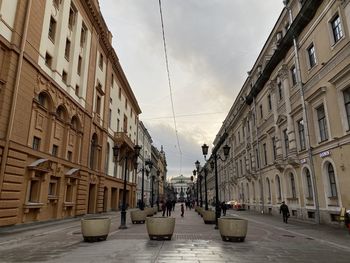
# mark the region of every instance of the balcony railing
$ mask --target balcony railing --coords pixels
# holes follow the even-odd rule
[[[134,148],[135,144],[132,141],[128,136],[126,132],[115,132],[114,134],[114,138],[115,144],[116,144],[123,148],[124,147],[130,148],[130,150],[134,150]]]

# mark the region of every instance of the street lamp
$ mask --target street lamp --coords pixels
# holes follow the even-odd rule
[[[159,211],[159,200],[160,202],[159,198],[160,196],[159,189],[160,175],[160,170],[157,170],[157,208],[158,210],[156,211]]]
[[[204,174],[205,174],[204,178],[205,182],[204,186],[205,188],[205,210],[208,210],[208,203],[207,188],[207,180],[208,170],[205,166],[203,169],[204,169]]]
[[[217,159],[219,159],[222,161],[226,161],[227,158],[229,154],[230,148],[227,144],[223,147],[224,157],[224,159],[221,158],[219,154],[217,154],[217,147],[215,147],[209,159],[210,161],[210,165],[212,169],[215,169],[215,192],[216,196],[215,201],[216,205],[215,206],[216,212],[215,229],[218,229],[218,219],[220,216],[220,205],[219,201],[218,184],[218,178],[217,163]],[[202,151],[205,160],[208,153],[209,146],[205,144],[203,145],[202,146]]]
[[[200,167],[200,162],[197,160],[195,163],[195,164],[197,171],[197,178],[199,178],[199,185],[200,201],[200,207],[203,207],[202,191],[202,178],[203,176],[201,175],[199,171]]]
[[[151,169],[153,164],[151,160],[146,160],[144,164],[144,162],[142,162],[142,169],[141,167],[142,174],[141,191],[141,197],[140,210],[144,210],[145,205],[144,202],[144,173],[146,169],[146,175],[148,171],[146,168],[149,167],[147,168]]]
[[[121,224],[118,229],[125,229],[127,228],[126,223],[126,189],[127,183],[128,164],[129,152],[125,152],[123,157],[120,152],[120,148],[121,147],[116,144],[113,148],[113,155],[116,161],[117,162],[121,162],[124,158],[125,162],[124,176],[123,195],[122,205],[121,218]],[[138,157],[140,153],[141,147],[142,146],[136,145],[134,147],[133,155],[131,155],[130,159],[133,160],[137,160]],[[120,155],[120,159],[118,161],[118,155]]]
[[[149,170],[150,171],[146,170],[146,174],[147,178],[149,177],[149,173],[151,173],[151,207],[153,207],[153,185],[154,175],[153,177],[152,172],[153,162],[151,160],[147,160],[146,163],[147,166],[148,164]]]

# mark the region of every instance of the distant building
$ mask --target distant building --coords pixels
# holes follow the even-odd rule
[[[182,175],[176,177],[174,177],[170,179],[170,184],[174,189],[176,195],[176,199],[179,201],[182,201],[188,198],[188,188],[190,188],[193,184],[190,177],[186,177]]]

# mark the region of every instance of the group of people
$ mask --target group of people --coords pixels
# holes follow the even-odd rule
[[[163,201],[161,205],[162,210],[163,214],[162,214],[164,217],[166,213],[166,216],[171,216],[171,212],[174,211],[175,211],[175,206],[176,202],[177,201],[168,199],[164,201]]]

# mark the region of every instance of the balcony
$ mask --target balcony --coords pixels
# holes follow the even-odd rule
[[[128,137],[126,132],[115,132],[114,135],[114,140],[115,144],[122,148],[127,148],[125,149],[133,151],[135,146],[135,145],[129,137]]]

